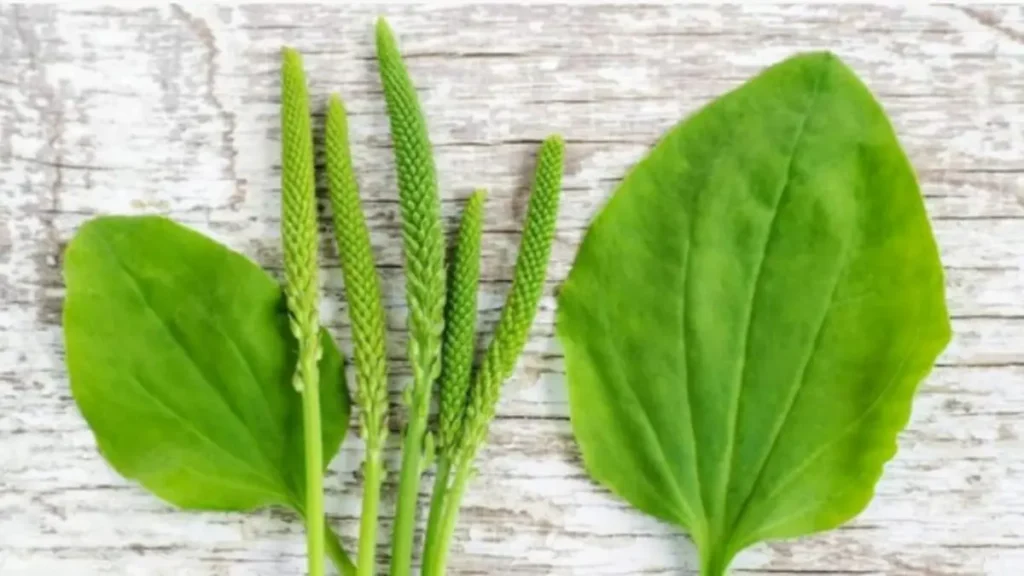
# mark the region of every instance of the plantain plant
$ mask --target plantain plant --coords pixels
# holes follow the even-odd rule
[[[379,20],[376,32],[378,62],[391,129],[398,182],[406,279],[406,289],[409,324],[408,354],[414,380],[404,395],[408,416],[402,449],[402,459],[392,541],[391,574],[401,576],[410,572],[416,510],[421,475],[425,467],[423,453],[431,449],[427,428],[433,384],[440,371],[440,356],[445,294],[444,246],[434,161],[424,118],[412,83],[397,48],[392,32],[384,20]]]
[[[494,417],[502,383],[510,377],[526,342],[544,286],[559,204],[563,159],[563,143],[560,137],[550,137],[541,145],[511,289],[504,305],[500,319],[481,365],[471,377],[468,370],[471,357],[475,316],[467,310],[476,303],[469,294],[475,292],[479,269],[465,260],[479,258],[479,194],[468,206],[459,234],[450,290],[456,302],[446,310],[445,354],[451,356],[441,380],[440,426],[442,442],[431,505],[424,551],[424,575],[441,575],[445,574],[447,554],[462,498],[473,472],[472,465],[479,450],[485,442],[490,424]]]
[[[204,236],[162,217],[101,216],[83,225],[68,246],[64,263],[67,292],[63,317],[68,369],[75,401],[93,431],[102,454],[116,470],[172,504],[189,510],[246,511],[271,505],[289,507],[306,520],[308,574],[323,576],[327,555],[345,576],[355,575],[355,566],[324,519],[323,470],[338,450],[347,428],[350,409],[340,353],[319,323],[312,140],[305,78],[297,51],[283,50],[281,113],[282,137],[282,237],[285,265],[285,289],[255,263]]]
[[[387,418],[388,401],[387,393],[386,338],[385,314],[381,295],[380,282],[374,263],[369,232],[362,211],[349,148],[346,111],[340,98],[333,95],[329,100],[325,126],[325,144],[328,193],[332,210],[334,229],[340,256],[354,345],[354,355],[357,371],[357,403],[360,411],[359,420],[360,432],[365,441],[366,453],[364,464],[364,492],[359,535],[358,572],[360,576],[374,574],[380,494],[383,477],[383,449],[388,435]]]
[[[317,228],[313,153],[306,81],[299,54],[290,48],[283,51],[281,115],[282,131],[282,168],[281,172],[282,208],[282,237],[284,250],[285,290],[291,330],[298,342],[298,358],[293,384],[303,399],[303,430],[306,471],[305,499],[309,576],[323,576],[325,549],[323,489],[323,467],[317,365],[322,353],[319,347],[319,329],[317,255]]]
[[[452,254],[448,277],[448,297],[445,314],[446,323],[443,338],[442,370],[439,383],[438,452],[433,492],[429,511],[427,537],[424,549],[423,566],[431,566],[439,552],[440,539],[436,536],[444,511],[444,505],[448,490],[452,461],[455,455],[468,402],[474,355],[474,343],[477,313],[477,297],[480,263],[480,250],[485,192],[480,190],[471,197],[462,215]]]
[[[424,547],[424,574],[442,572],[462,495],[471,476],[473,459],[484,441],[495,410],[501,383],[509,377],[524,346],[544,284],[559,200],[563,144],[559,137],[548,138],[542,145],[513,284],[493,341],[475,377],[472,368],[484,192],[473,193],[463,215],[446,284],[444,247],[434,161],[423,112],[392,32],[383,19],[376,28],[377,54],[392,135],[399,192],[409,318],[408,353],[414,380],[402,395],[409,414],[404,434],[392,544],[391,575],[404,576],[411,573],[415,523],[422,473],[439,455]],[[339,97],[333,96],[328,107],[326,134],[328,183],[352,323],[359,387],[360,427],[367,440],[366,478],[358,563],[360,574],[372,574],[380,479],[380,451],[385,429],[383,310],[365,220],[360,211],[357,187],[350,155],[344,107]],[[431,394],[439,375],[441,399],[437,440],[428,428]]]
[[[941,262],[914,173],[881,107],[854,73],[830,53],[802,54],[770,68],[677,126],[632,170],[589,229],[558,299],[557,333],[565,349],[572,427],[590,475],[636,508],[688,530],[699,551],[703,576],[723,576],[737,554],[759,542],[820,532],[846,522],[864,508],[910,414],[913,393],[951,337]],[[64,254],[66,360],[74,398],[110,466],[164,500],[189,510],[246,511],[271,505],[288,507],[305,520],[309,575],[323,576],[328,556],[344,576],[374,576],[385,447],[389,435],[385,316],[380,282],[352,163],[346,114],[340,97],[329,99],[325,135],[327,187],[351,322],[360,431],[366,448],[357,562],[351,561],[324,517],[323,473],[346,433],[350,409],[340,352],[319,323],[316,202],[309,98],[299,52],[285,48],[281,70],[283,286],[249,259],[168,219],[153,216],[97,218],[81,226]],[[425,119],[392,33],[382,20],[376,29],[377,53],[394,148],[402,226],[412,383],[402,394],[408,416],[404,426],[390,566],[392,576],[410,576],[422,474],[437,461],[423,550],[423,574],[443,576],[459,509],[493,418],[501,389],[523,351],[545,284],[560,196],[564,143],[550,136],[540,148],[512,286],[484,357],[474,369],[474,342],[485,194],[475,191],[464,209],[447,270],[435,167]],[[428,428],[433,386],[441,388],[437,430]]]
[[[365,444],[363,500],[356,562],[352,562],[326,520],[323,487],[324,469],[337,452],[348,426],[349,404],[341,355],[319,321],[318,234],[309,96],[300,53],[288,47],[281,52],[281,237],[284,260],[284,287],[244,256],[162,217],[101,217],[84,225],[69,244],[64,262],[68,287],[63,320],[73,395],[111,466],[165,500],[186,509],[244,511],[271,505],[289,506],[305,520],[308,575],[324,576],[328,557],[344,576],[374,576],[386,441],[389,434],[385,311],[369,233],[352,162],[346,113],[340,96],[328,99],[324,139],[327,190],[351,323],[359,430]],[[448,545],[473,462],[493,417],[500,384],[510,373],[525,341],[543,287],[558,202],[562,145],[557,137],[543,143],[513,286],[493,341],[478,371],[472,370],[484,192],[471,195],[460,226],[452,266],[446,272],[444,239],[434,163],[425,120],[390,28],[382,19],[376,29],[377,52],[395,153],[406,277],[410,360],[414,379],[403,395],[408,416],[403,435],[390,574],[408,576],[412,566],[415,521],[423,472],[434,462],[434,432],[428,429],[432,390],[441,375],[438,472],[430,514],[425,572],[442,573]]]

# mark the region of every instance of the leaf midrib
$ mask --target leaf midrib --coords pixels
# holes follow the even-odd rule
[[[260,384],[260,380],[257,376],[248,356],[241,348],[232,335],[225,329],[218,319],[218,315],[210,309],[204,300],[194,298],[190,296],[190,301],[194,303],[207,314],[206,318],[210,320],[212,325],[223,337],[237,357],[241,360],[247,374],[253,382]],[[259,391],[260,404],[268,427],[278,440],[285,445],[285,437],[275,424],[275,420],[269,399],[263,386],[258,384],[256,387]],[[229,254],[222,251],[221,256],[222,260],[226,260]],[[240,284],[235,283],[235,293],[240,288]],[[236,414],[239,419],[242,417]]]
[[[789,393],[786,407],[781,416],[773,424],[772,434],[768,450],[759,462],[755,478],[740,507],[737,511],[726,536],[732,540],[736,529],[740,524],[746,513],[750,503],[759,487],[766,469],[773,456],[782,432],[806,384],[808,371],[816,352],[820,345],[824,329],[835,308],[834,304],[837,291],[844,273],[848,265],[848,258],[845,254],[842,258],[843,262],[836,274],[827,304],[819,322],[812,345],[800,368],[798,383]]]
[[[729,441],[726,446],[725,462],[727,466],[718,490],[720,507],[717,511],[721,516],[720,521],[726,522],[728,514],[728,491],[732,478],[734,454],[739,423],[739,408],[745,387],[745,372],[750,350],[750,333],[756,311],[757,298],[764,270],[764,264],[776,233],[778,217],[782,204],[792,187],[793,177],[794,161],[801,147],[809,120],[814,113],[820,97],[823,79],[831,68],[831,57],[820,63],[821,69],[816,78],[811,97],[798,127],[787,162],[785,177],[772,211],[772,218],[761,255],[750,298],[750,308],[744,330],[744,353],[739,366],[738,375],[739,381],[735,398],[730,409],[731,431]],[[723,546],[732,535],[721,531],[717,536],[719,540],[716,545]]]

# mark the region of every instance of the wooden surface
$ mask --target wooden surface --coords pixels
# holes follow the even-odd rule
[[[825,48],[835,51],[865,79],[889,112],[920,176],[944,261],[956,336],[919,395],[911,424],[869,510],[845,528],[814,537],[756,547],[737,559],[735,574],[1014,575],[1024,573],[1024,12],[1020,7],[556,7],[350,8],[313,6],[121,9],[2,5],[0,9],[0,465],[0,575],[298,575],[304,570],[301,525],[285,513],[193,514],[175,511],[109,470],[69,396],[60,329],[62,248],[83,220],[104,213],[162,213],[216,237],[278,273],[281,256],[278,244],[278,50],[285,43],[304,51],[317,111],[330,90],[342,92],[352,112],[353,147],[390,304],[396,391],[405,381],[402,294],[395,180],[372,47],[373,17],[386,12],[397,31],[428,115],[449,226],[474,185],[489,187],[481,300],[485,328],[492,326],[508,284],[536,144],[549,132],[562,132],[568,141],[566,186],[549,289],[520,369],[508,385],[479,476],[466,498],[453,554],[453,574],[692,574],[695,550],[681,533],[635,512],[587,480],[570,435],[561,360],[552,332],[553,290],[566,274],[585,225],[625,172],[661,133],[698,106],[794,51]],[[351,548],[358,510],[359,441],[350,437],[331,469],[327,509]],[[326,240],[325,318],[348,350],[336,259]]]

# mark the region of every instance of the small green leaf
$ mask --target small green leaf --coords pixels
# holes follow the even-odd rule
[[[640,510],[688,529],[701,553],[703,575],[720,576],[739,550],[763,540],[799,536],[836,527],[859,513],[868,503],[885,464],[896,452],[896,436],[908,421],[913,393],[950,339],[941,265],[915,176],[881,107],[857,77],[832,54],[797,55],[712,103],[671,131],[630,173],[589,229],[559,300],[557,331],[565,349],[573,427],[590,474]]]
[[[64,264],[67,293],[64,311],[65,343],[73,396],[96,437],[101,453],[120,474],[136,481],[164,500],[185,508],[213,510],[247,510],[267,505],[285,505],[303,512],[304,474],[301,396],[291,387],[297,349],[279,284],[252,261],[193,231],[160,217],[101,217],[84,224],[67,248]],[[339,353],[326,332],[321,332],[320,385],[324,463],[335,455],[348,425],[349,405]]]

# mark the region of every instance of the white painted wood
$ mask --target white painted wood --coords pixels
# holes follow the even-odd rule
[[[736,574],[1016,575],[1024,572],[1024,9],[1017,7],[752,6],[748,7],[547,7],[355,8],[315,6],[109,8],[0,5],[0,482],[0,575],[300,575],[304,551],[299,524],[283,513],[199,514],[178,512],[116,476],[102,461],[68,394],[60,331],[61,248],[82,221],[102,213],[164,213],[278,269],[278,49],[288,43],[303,51],[318,105],[332,89],[342,92],[352,112],[353,149],[387,285],[394,356],[403,356],[397,207],[386,123],[372,56],[372,17],[386,12],[399,35],[428,117],[450,224],[473,186],[489,187],[482,302],[488,329],[507,288],[535,145],[548,132],[562,132],[568,140],[566,190],[549,288],[563,280],[586,223],[627,169],[661,133],[693,109],[795,50],[833,49],[865,79],[887,108],[921,179],[945,263],[956,337],[918,397],[913,419],[868,511],[845,528],[815,537],[757,547],[737,559]],[[552,332],[553,301],[549,292],[519,371],[507,390],[456,535],[453,574],[692,574],[696,555],[683,534],[631,510],[586,479],[571,439],[560,357]],[[351,548],[358,508],[358,441],[350,439],[332,467],[328,508]],[[346,346],[338,273],[328,274],[326,318]],[[407,372],[397,360],[395,390]]]

